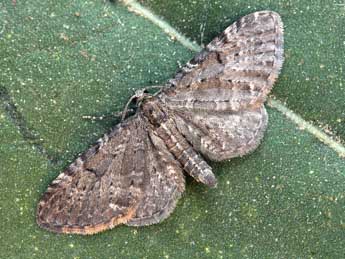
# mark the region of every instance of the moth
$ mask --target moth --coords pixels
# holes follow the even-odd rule
[[[266,97],[278,76],[283,63],[283,25],[279,15],[271,11],[259,11],[243,17],[228,27],[189,62],[155,94],[150,94],[143,90],[137,91],[135,97],[137,110],[134,115],[124,120],[78,158],[53,181],[39,202],[37,210],[37,224],[43,228],[58,233],[92,234],[112,228],[117,225],[141,226],[159,223],[171,214],[185,189],[185,172],[196,180],[210,187],[216,186],[217,181],[212,169],[205,160],[220,161],[247,154],[258,146],[266,128],[268,119],[264,104]]]

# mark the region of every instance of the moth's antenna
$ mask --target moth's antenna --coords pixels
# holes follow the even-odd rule
[[[144,88],[144,91],[150,89],[156,89],[158,88],[161,89],[152,95],[155,96],[159,94],[160,92],[161,94],[161,91],[167,86],[157,85],[152,85],[154,86],[149,86]]]
[[[123,121],[125,118],[127,114],[128,110],[128,108],[130,104],[133,100],[133,99],[137,97],[136,93],[135,95],[132,96],[127,103],[125,107],[123,112],[122,113],[121,121]]]
[[[162,89],[164,87],[161,85],[152,85],[154,86],[149,86],[144,88],[143,90],[145,91],[146,90],[153,89],[157,89],[158,88]]]

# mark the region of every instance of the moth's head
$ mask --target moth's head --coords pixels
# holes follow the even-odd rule
[[[162,122],[166,121],[167,117],[165,113],[161,108],[157,99],[152,96],[150,96],[145,98],[141,104],[140,109],[143,115],[149,120],[151,124],[158,127]]]

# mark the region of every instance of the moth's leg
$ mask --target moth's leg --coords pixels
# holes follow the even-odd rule
[[[170,119],[164,122],[157,128],[150,133],[154,134],[162,139],[169,150],[181,164],[184,170],[190,175],[198,181],[203,183],[211,187],[216,187],[217,181],[212,171],[212,169],[205,161],[193,148],[187,141],[184,137],[178,130],[173,119]]]

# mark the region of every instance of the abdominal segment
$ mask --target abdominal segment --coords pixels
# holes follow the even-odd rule
[[[173,119],[170,119],[165,122],[161,123],[160,127],[156,128],[153,133],[161,138],[164,142],[168,149],[176,158],[181,164],[184,170],[198,181],[203,183],[211,187],[215,187],[217,182],[211,168],[203,159],[193,148],[187,141],[184,137],[178,130]]]

